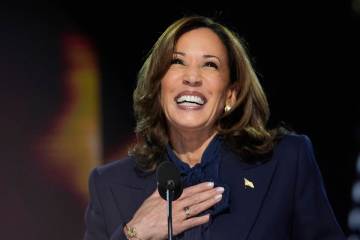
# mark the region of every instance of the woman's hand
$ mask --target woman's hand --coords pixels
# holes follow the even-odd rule
[[[205,182],[184,189],[184,190],[180,198],[173,202],[172,217],[173,215],[173,234],[176,235],[188,229],[205,223],[209,221],[209,214],[198,216],[201,213],[214,205],[221,200],[224,189],[221,187],[214,188],[214,183]],[[162,199],[157,190],[153,194],[146,199],[137,211],[130,222],[127,223],[127,226],[136,229],[138,239],[144,240],[153,239],[166,239],[167,235],[167,202],[163,199]],[[188,207],[188,211],[184,210]]]

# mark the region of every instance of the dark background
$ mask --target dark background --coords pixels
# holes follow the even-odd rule
[[[102,144],[101,164],[121,157],[120,151],[132,140],[134,124],[132,113],[132,92],[136,83],[136,75],[143,62],[145,56],[159,36],[169,24],[183,15],[198,14],[213,17],[238,32],[245,42],[254,65],[270,102],[271,114],[270,125],[283,120],[299,133],[308,135],[312,141],[331,204],[340,223],[346,234],[350,234],[347,224],[348,213],[355,205],[351,199],[351,188],[356,179],[355,163],[359,148],[359,97],[357,83],[359,76],[360,36],[360,14],[355,1],[313,1],[279,2],[241,1],[230,3],[223,1],[215,3],[205,2],[166,2],[161,4],[136,2],[129,6],[122,2],[91,2],[66,0],[55,2],[36,1],[28,2],[15,1],[2,3],[0,13],[1,20],[0,45],[2,126],[3,130],[3,178],[2,185],[12,179],[12,186],[24,194],[4,192],[10,196],[3,203],[12,220],[4,231],[5,236],[11,236],[19,228],[18,224],[27,225],[33,218],[24,214],[12,198],[26,198],[27,194],[32,194],[31,187],[41,182],[42,190],[36,192],[50,197],[42,204],[34,204],[32,214],[43,214],[43,219],[36,224],[38,229],[28,234],[17,232],[14,239],[51,239],[81,239],[84,229],[82,216],[86,205],[86,200],[80,200],[64,189],[57,190],[44,179],[38,177],[37,168],[31,161],[22,162],[27,152],[21,152],[44,127],[64,99],[63,88],[59,80],[63,69],[60,42],[63,32],[81,34],[91,41],[95,50],[100,71],[100,124]],[[6,217],[1,217],[0,225],[6,222]],[[45,215],[53,209],[57,209],[55,213]],[[17,171],[15,179],[11,171]]]

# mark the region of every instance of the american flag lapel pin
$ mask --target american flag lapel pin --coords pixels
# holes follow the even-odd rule
[[[254,183],[246,178],[244,178],[244,187],[247,188],[247,187],[255,189],[254,188]]]

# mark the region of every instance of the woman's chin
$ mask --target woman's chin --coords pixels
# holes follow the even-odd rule
[[[195,132],[193,133],[200,131],[208,131],[211,129],[213,129],[214,128],[207,123],[209,122],[200,122],[199,119],[195,120],[194,118],[194,121],[187,121],[177,122],[171,125],[175,128],[180,132]]]

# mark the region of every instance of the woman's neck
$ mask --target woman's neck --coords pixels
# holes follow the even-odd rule
[[[172,130],[170,132],[170,138],[171,144],[176,155],[179,159],[186,163],[191,167],[192,167],[198,163],[200,163],[203,153],[211,141],[216,135],[216,131],[207,132],[199,133],[186,133],[182,131]]]

